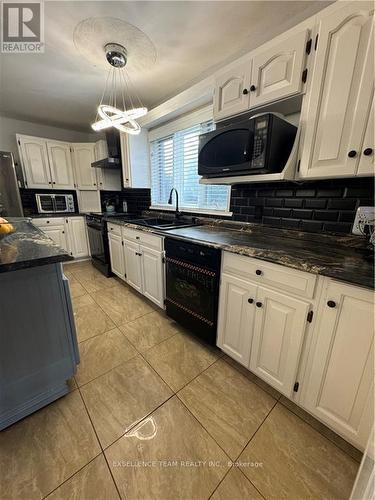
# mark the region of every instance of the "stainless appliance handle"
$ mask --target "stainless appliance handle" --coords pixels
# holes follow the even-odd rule
[[[56,214],[57,210],[57,207],[55,197],[56,196],[52,194],[51,197],[53,208],[53,210]]]

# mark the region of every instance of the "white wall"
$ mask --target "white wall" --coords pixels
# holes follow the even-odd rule
[[[93,142],[98,139],[97,135],[71,130],[25,121],[0,116],[0,151],[10,151],[14,154],[16,162],[19,162],[18,150],[16,140],[16,133],[71,142]]]

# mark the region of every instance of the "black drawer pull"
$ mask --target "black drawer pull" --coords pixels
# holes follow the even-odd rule
[[[248,93],[248,91],[245,87],[245,90],[244,88],[242,93],[245,95],[249,94]]]
[[[254,301],[254,299],[250,298],[248,299],[248,303],[252,304]]]
[[[365,156],[369,156],[373,153],[373,149],[371,148],[368,148],[364,149],[363,153]]]
[[[262,271],[258,269],[257,271],[256,269],[256,275],[260,276],[261,274],[262,276]]]
[[[327,302],[328,307],[333,308],[337,307],[336,306],[336,303],[334,301],[330,300]]]
[[[261,308],[263,304],[260,302],[256,302],[256,306],[259,308]]]
[[[356,157],[357,153],[355,150],[350,150],[348,153],[348,157],[352,158]]]

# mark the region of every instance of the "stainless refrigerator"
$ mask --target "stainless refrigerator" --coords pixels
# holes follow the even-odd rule
[[[23,217],[23,211],[17,180],[13,156],[12,153],[8,152],[0,151],[0,217]]]

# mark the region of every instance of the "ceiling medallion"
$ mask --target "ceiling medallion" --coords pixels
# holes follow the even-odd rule
[[[136,135],[140,133],[141,128],[136,119],[147,114],[147,108],[143,106],[138,96],[134,90],[132,93],[130,78],[126,71],[125,67],[127,63],[127,51],[122,45],[115,43],[107,43],[104,48],[106,58],[111,67],[108,74],[103,93],[102,98],[98,107],[95,121],[91,126],[96,132],[107,128],[114,127],[120,131],[126,133]],[[126,103],[127,97],[130,102],[130,107],[127,107]],[[131,93],[136,102],[136,106],[132,100]]]

